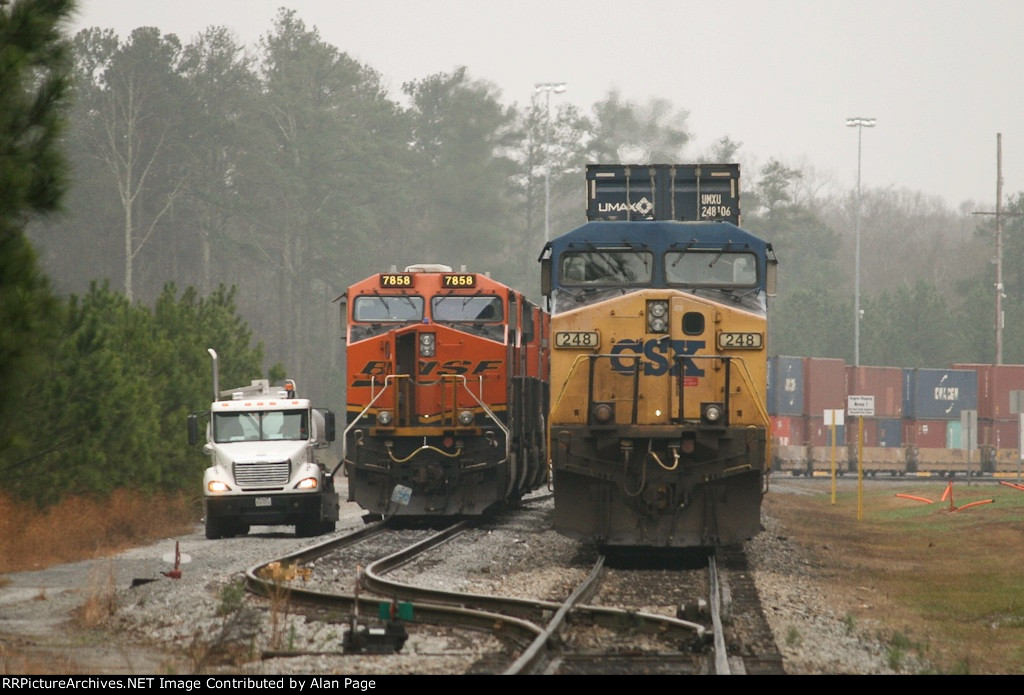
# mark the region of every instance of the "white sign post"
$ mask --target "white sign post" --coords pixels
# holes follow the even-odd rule
[[[862,518],[863,513],[862,496],[863,470],[862,463],[863,437],[863,416],[873,417],[875,412],[873,395],[848,395],[847,414],[858,417],[857,451],[858,463],[858,521]]]
[[[835,505],[836,501],[836,427],[844,425],[844,411],[840,409],[827,409],[823,411],[824,424],[831,426],[831,469],[832,491],[832,504]]]

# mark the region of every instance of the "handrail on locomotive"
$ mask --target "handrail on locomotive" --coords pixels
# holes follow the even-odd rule
[[[399,381],[412,378],[407,374],[392,374],[386,376],[380,390],[376,391],[376,378],[371,375],[370,382],[371,398],[363,409],[344,430],[341,440],[342,453],[339,463],[332,471],[332,475],[344,464],[347,458],[347,436],[373,406],[388,390],[390,381],[397,388]],[[511,448],[511,438],[509,428],[505,426],[495,414],[482,400],[483,390],[483,376],[479,376],[479,395],[471,391],[464,375],[456,374],[440,375],[440,381],[449,380],[453,382],[453,388],[459,381],[465,391],[497,426],[505,434],[505,447],[504,458],[497,463],[502,464],[509,459]],[[417,449],[415,453],[433,448],[425,445]],[[411,460],[411,455],[402,461]],[[457,404],[453,399],[453,410]]]

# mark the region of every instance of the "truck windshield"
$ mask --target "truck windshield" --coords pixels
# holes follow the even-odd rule
[[[231,412],[214,414],[214,440],[219,443],[247,441],[285,440],[308,440],[308,410],[289,410],[280,411]]]

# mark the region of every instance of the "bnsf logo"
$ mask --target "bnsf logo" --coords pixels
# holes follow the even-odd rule
[[[430,361],[419,361],[419,377],[428,377],[432,375],[457,374],[470,375],[474,376],[498,371],[502,364],[502,360],[484,360],[477,362],[469,360],[449,360],[444,362]],[[375,382],[378,386],[382,384],[385,376],[389,373],[389,362],[372,360],[367,362],[354,379],[351,385],[355,387],[371,386],[371,377],[376,377]]]
[[[610,358],[612,369],[620,374],[633,374],[635,367],[638,363],[643,366],[643,374],[651,376],[669,375],[678,376],[682,364],[684,377],[704,377],[704,371],[689,357],[705,347],[705,341],[669,340],[664,339],[636,340],[624,340],[616,342],[610,352],[615,355],[625,355],[631,353],[635,355],[642,355],[644,359],[637,359],[632,357],[628,359]]]

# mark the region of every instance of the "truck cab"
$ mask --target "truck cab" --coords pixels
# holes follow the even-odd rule
[[[203,451],[211,457],[211,465],[205,470],[203,482],[206,536],[211,539],[246,534],[252,525],[294,525],[296,536],[307,537],[334,531],[338,517],[338,498],[331,475],[315,456],[317,450],[328,447],[335,435],[334,413],[314,408],[308,399],[296,397],[295,383],[288,380],[282,388],[272,388],[267,380],[253,380],[249,386],[220,392],[220,399],[211,404]],[[192,414],[189,418],[189,444],[196,445],[199,440],[198,416]]]

